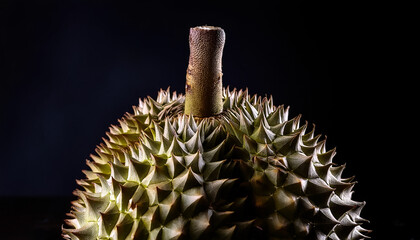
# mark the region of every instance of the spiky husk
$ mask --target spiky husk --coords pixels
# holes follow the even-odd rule
[[[367,231],[360,226],[365,220],[359,216],[365,203],[352,200],[353,178],[341,178],[345,165],[337,166],[332,162],[336,149],[326,150],[326,140],[315,134],[314,127],[307,133],[308,124],[300,125],[300,116],[288,120],[288,108],[274,106],[272,98],[262,98],[256,95],[250,96],[247,91],[224,89],[224,112],[218,116],[200,119],[183,114],[184,96],[168,91],[160,91],[156,100],[149,97],[140,101],[139,106],[133,107],[134,114],[127,113],[120,121],[118,126],[112,125],[106,139],[97,147],[96,152],[87,163],[91,170],[84,171],[86,178],[77,182],[84,189],[73,192],[79,198],[72,203],[72,209],[63,231],[63,237],[73,239],[277,239],[364,239]]]

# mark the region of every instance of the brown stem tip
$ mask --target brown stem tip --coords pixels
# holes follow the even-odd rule
[[[222,56],[225,39],[225,33],[223,29],[219,27],[209,26],[198,26],[190,29],[189,41],[190,47],[190,55],[186,78],[185,101],[185,108],[184,113],[188,115],[192,114],[197,117],[208,117],[218,115],[223,111],[222,94]]]

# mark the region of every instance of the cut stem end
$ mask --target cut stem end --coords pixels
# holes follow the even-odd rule
[[[222,56],[225,39],[225,34],[223,29],[219,27],[209,26],[198,26],[190,29],[190,34],[189,38],[190,50],[189,64],[187,70],[185,92],[185,108],[184,113],[188,115],[193,115],[197,117],[208,117],[218,115],[223,111],[222,92]]]

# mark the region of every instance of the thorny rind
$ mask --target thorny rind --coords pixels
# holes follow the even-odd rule
[[[184,95],[172,93],[168,90],[160,90],[156,100],[149,97],[140,101],[139,106],[133,107],[134,113],[128,113],[119,121],[119,125],[112,125],[106,136],[86,164],[91,168],[85,171],[86,179],[76,181],[84,189],[73,192],[79,198],[74,202],[62,234],[67,239],[309,239],[364,239],[369,231],[360,226],[365,220],[359,216],[365,203],[352,200],[353,178],[341,178],[345,165],[337,166],[332,162],[336,149],[326,150],[326,140],[321,140],[321,135],[315,135],[315,126],[307,133],[308,123],[300,126],[300,115],[288,120],[288,109],[283,106],[274,106],[272,98],[248,95],[248,91],[223,89],[223,114],[208,118],[197,118],[183,114]]]

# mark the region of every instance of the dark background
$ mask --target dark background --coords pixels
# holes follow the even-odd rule
[[[115,2],[90,0],[42,1],[17,1],[0,2],[0,162],[0,230],[2,239],[59,239],[60,227],[73,199],[71,192],[76,188],[75,179],[83,177],[81,170],[86,169],[85,160],[105,135],[109,125],[113,124],[136,104],[139,97],[155,96],[160,88],[184,92],[185,75],[188,62],[188,35],[190,27],[207,24],[223,27],[227,36],[223,59],[224,85],[239,88],[248,87],[251,93],[272,95],[277,105],[290,105],[290,117],[302,113],[303,119],[316,124],[316,131],[328,136],[327,148],[337,147],[336,164],[348,163],[343,176],[356,176],[354,199],[368,202],[361,216],[370,220],[364,227],[373,230],[371,236],[375,239],[419,239],[419,232],[414,229],[418,222],[418,171],[416,165],[419,160],[417,147],[416,86],[406,80],[416,80],[411,74],[415,65],[408,60],[412,52],[409,42],[415,29],[409,27],[412,17],[407,6],[361,1],[281,1],[277,3],[258,2],[227,4],[222,1],[205,1],[192,3],[123,1]]]

